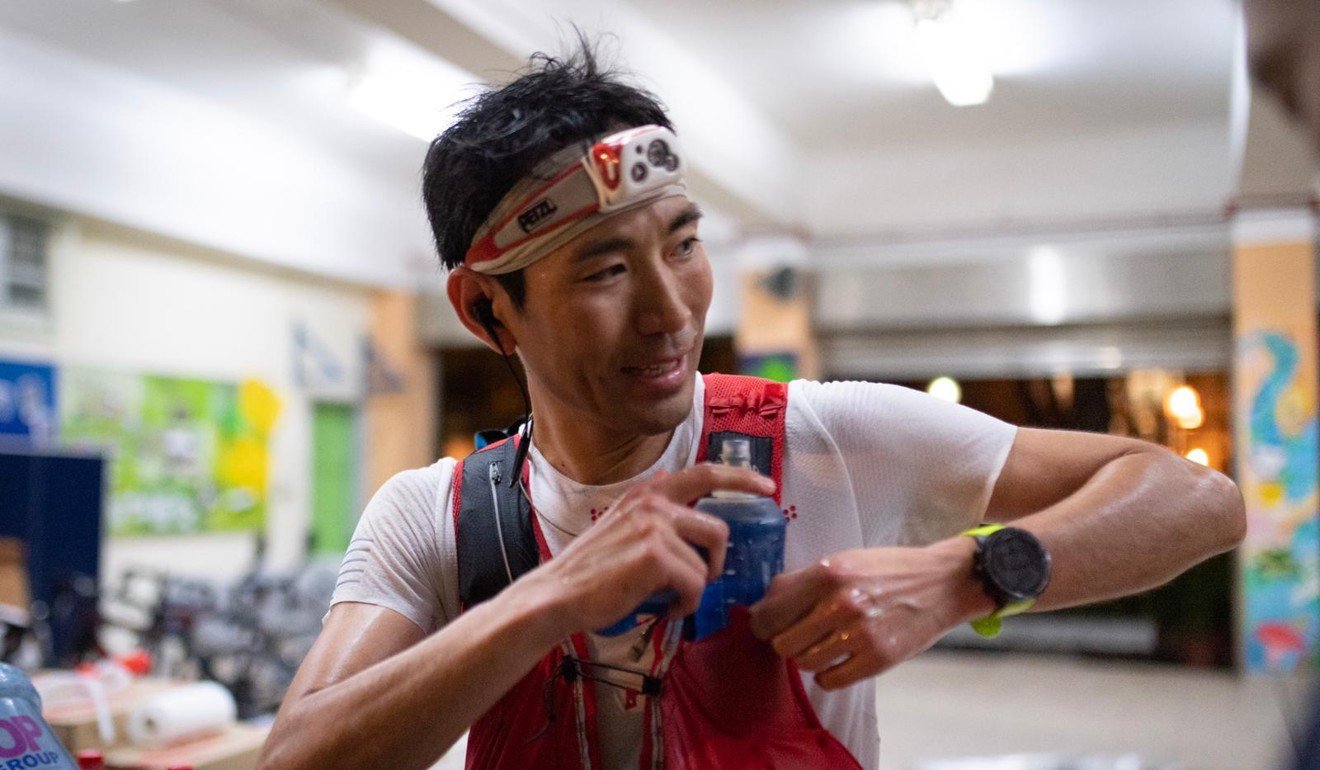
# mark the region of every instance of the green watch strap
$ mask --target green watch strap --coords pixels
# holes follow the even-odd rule
[[[1027,599],[1006,604],[990,615],[986,617],[971,621],[970,625],[980,635],[987,638],[994,638],[1000,633],[1002,626],[1002,618],[1022,613],[1028,610],[1034,603],[1035,599]],[[988,536],[1006,527],[1002,524],[988,524],[962,532],[959,536],[980,537]]]

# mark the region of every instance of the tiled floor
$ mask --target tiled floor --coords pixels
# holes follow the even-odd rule
[[[1144,759],[1181,770],[1281,770],[1289,738],[1283,715],[1286,708],[1297,730],[1301,730],[1309,684],[1305,678],[1248,677],[1165,666],[1099,662],[1024,655],[959,653],[935,651],[903,665],[878,680],[878,700],[882,770],[915,770],[924,759],[1044,752],[1115,755],[1137,753]],[[462,746],[439,763],[434,770],[456,770],[462,767]]]
[[[1249,677],[1168,666],[1086,661],[1016,655],[931,652],[900,667],[878,680],[882,770],[913,770],[923,758],[1057,751],[1114,755],[1134,752],[1146,759],[1173,764],[1185,770],[1281,770],[1289,740],[1283,714],[1286,708],[1296,729],[1301,730],[1309,685],[1305,678]]]

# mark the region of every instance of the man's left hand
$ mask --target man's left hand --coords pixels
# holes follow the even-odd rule
[[[770,641],[779,656],[793,659],[802,670],[816,672],[816,682],[825,689],[837,689],[883,672],[929,648],[949,629],[965,621],[991,614],[996,607],[972,572],[973,539],[959,536],[924,547],[891,547],[843,551],[810,567],[776,577],[764,598],[750,609],[751,628],[758,638]]]

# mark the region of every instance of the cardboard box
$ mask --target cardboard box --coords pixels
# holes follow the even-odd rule
[[[43,716],[50,725],[55,736],[72,754],[89,749],[105,750],[111,747],[103,744],[98,728],[95,708],[90,703],[81,701],[77,704],[48,706],[43,703]],[[115,729],[116,739],[112,746],[127,744],[127,725],[129,716],[140,702],[156,694],[180,686],[181,682],[161,678],[141,677],[134,680],[129,687],[110,696],[109,706]],[[50,672],[40,672],[32,678],[39,681],[42,675]]]
[[[240,724],[232,727],[223,734],[164,749],[141,749],[133,747],[119,747],[106,752],[106,763],[108,770],[165,770],[174,765],[189,765],[195,770],[256,770],[265,741],[270,727]]]

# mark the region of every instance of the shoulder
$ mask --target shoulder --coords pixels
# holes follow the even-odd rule
[[[449,587],[453,582],[449,577],[452,549],[445,544],[450,483],[456,463],[453,459],[443,459],[429,466],[398,472],[379,487],[364,510],[343,560],[332,603],[355,602],[386,607],[403,615],[427,633],[456,614],[456,601]]]
[[[813,406],[818,404],[829,405],[836,402],[861,399],[879,400],[902,399],[907,394],[925,396],[905,387],[889,384],[859,381],[830,381],[826,382],[799,379],[789,382],[788,389],[790,402],[794,401],[803,402]]]
[[[390,478],[377,490],[367,507],[364,517],[377,518],[384,516],[401,523],[407,522],[434,531],[438,519],[449,507],[453,480],[458,461],[452,458],[442,458],[429,466],[401,471]]]
[[[432,503],[436,494],[442,492],[447,494],[459,461],[452,458],[441,458],[429,466],[401,471],[389,478],[376,493],[377,497],[414,504]]]
[[[792,423],[816,427],[840,438],[855,437],[869,441],[879,440],[885,437],[902,445],[942,441],[958,436],[992,435],[1011,440],[1014,428],[998,419],[965,406],[938,399],[924,392],[897,385],[855,381],[823,382],[796,380],[789,385],[789,418]]]
[[[932,407],[938,409],[944,404],[926,394],[897,385],[857,381],[840,381],[822,382],[807,380],[793,380],[788,387],[789,410],[808,411],[828,422],[843,420],[897,416],[926,410]]]

